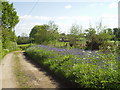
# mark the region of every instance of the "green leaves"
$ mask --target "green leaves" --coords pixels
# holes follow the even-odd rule
[[[17,15],[17,11],[16,13],[14,6],[13,8],[13,2],[12,4],[8,4],[10,3],[6,1],[4,2],[2,2],[0,3],[1,7],[0,13],[0,17],[1,21],[0,19],[1,25],[0,26],[1,32],[0,33],[2,37],[2,46],[3,50],[6,49],[10,50],[8,51],[13,51],[17,49],[16,39],[17,39],[15,35],[15,32],[13,31],[12,30],[19,21],[19,19]]]
[[[16,13],[14,6],[13,8],[13,4],[14,3],[10,4],[7,2],[2,2],[2,19],[1,22],[3,27],[4,25],[4,27],[9,29],[10,30],[15,27],[15,26],[19,21],[19,17],[17,15],[17,11]]]
[[[99,54],[98,52],[96,56],[93,56],[95,55],[89,57],[88,54],[84,57],[77,55],[73,55],[69,54],[65,55],[57,54],[59,53],[51,50],[48,50],[45,46],[43,47],[32,47],[27,49],[26,51],[29,56],[35,61],[37,60],[38,64],[42,65],[47,67],[59,77],[66,79],[69,81],[78,85],[78,87],[92,88],[103,89],[101,88],[105,89],[118,88],[120,87],[119,82],[120,84],[119,73],[120,69],[117,67],[119,66],[116,59],[116,54]]]
[[[44,43],[48,43],[49,41],[53,41],[58,39],[59,34],[57,30],[58,30],[58,26],[52,22],[48,25],[46,24],[42,25],[38,25],[34,26],[30,33],[30,37],[34,39],[36,43],[40,43],[38,44]]]

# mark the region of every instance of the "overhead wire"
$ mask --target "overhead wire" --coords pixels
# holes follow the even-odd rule
[[[31,13],[37,5],[39,0],[37,0],[34,5],[28,13],[27,15],[30,15]],[[25,18],[23,21],[22,20],[20,25],[24,23],[26,20]]]
[[[37,5],[39,0],[36,0],[35,4],[33,6],[30,11],[29,11],[27,15],[30,15],[31,13]],[[22,20],[24,21],[20,21],[22,22],[18,24],[17,27],[21,25],[25,22],[26,19]],[[14,27],[14,33],[16,31]],[[22,26],[21,29],[23,28]]]

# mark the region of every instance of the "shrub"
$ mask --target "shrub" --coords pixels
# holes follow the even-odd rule
[[[27,49],[29,47],[35,45],[33,44],[22,44],[17,46],[23,50]]]

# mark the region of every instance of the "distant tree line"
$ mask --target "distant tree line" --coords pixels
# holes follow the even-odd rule
[[[104,49],[113,48],[115,44],[110,42],[111,41],[120,41],[120,30],[119,28],[115,28],[111,29],[112,28],[106,28],[102,26],[102,23],[101,23],[95,28],[93,28],[91,27],[86,30],[83,30],[82,26],[76,25],[78,24],[73,24],[70,29],[70,34],[60,33],[58,33],[59,30],[58,25],[57,25],[52,21],[51,20],[48,24],[38,25],[34,26],[31,31],[29,35],[29,37],[28,41],[33,42],[31,43],[43,44],[56,41],[59,42],[68,42],[71,47],[79,48],[83,48],[87,50],[95,50]],[[65,46],[67,46],[66,44]]]

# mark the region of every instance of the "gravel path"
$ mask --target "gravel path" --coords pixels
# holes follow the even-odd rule
[[[20,67],[18,67],[22,72],[24,76],[22,76],[22,82],[24,79],[24,83],[27,83],[30,87],[28,88],[61,88],[61,87],[60,83],[55,80],[50,76],[41,68],[37,68],[34,64],[30,63],[30,61],[25,58],[27,57],[25,57],[23,52],[21,51],[15,51],[17,52],[12,52],[6,55],[3,59],[0,65],[0,89],[3,88],[20,88],[22,87],[18,86],[20,82],[19,81],[16,75],[15,76],[15,71],[14,69],[16,65],[15,60],[17,56],[18,61],[19,59]],[[27,79],[25,82],[26,77]],[[14,53],[18,52],[17,53],[17,54]]]
[[[8,54],[3,58],[3,59],[0,65],[0,88],[17,88],[17,82],[15,76],[13,72],[13,65],[14,65],[12,57],[13,56],[13,52]]]

